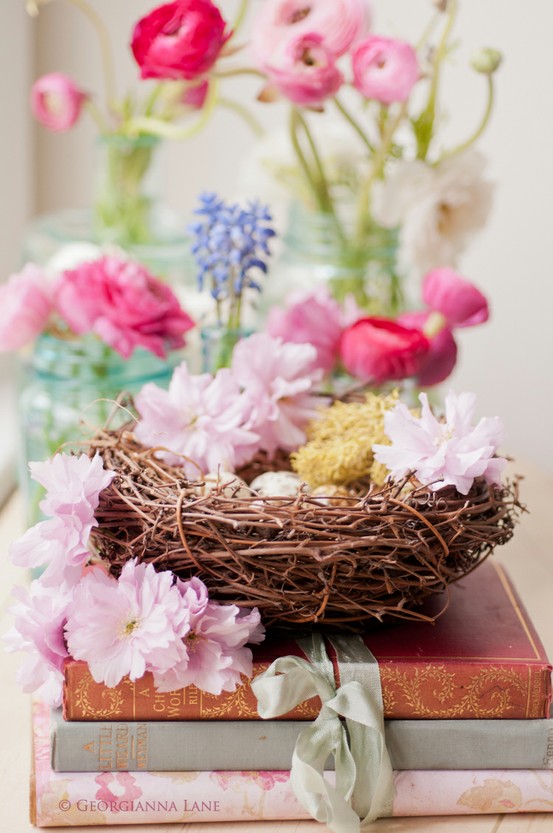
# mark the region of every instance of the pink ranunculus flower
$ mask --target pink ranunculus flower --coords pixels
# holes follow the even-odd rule
[[[503,423],[499,417],[481,419],[477,424],[473,425],[476,398],[474,394],[468,393],[457,395],[450,391],[445,400],[446,412],[444,421],[438,420],[431,411],[426,394],[420,394],[421,416],[414,416],[404,403],[400,403],[385,415],[385,430],[391,441],[390,446],[378,445],[373,446],[375,458],[389,469],[393,478],[397,480],[413,471],[420,482],[435,491],[452,484],[462,495],[468,494],[476,477],[483,477],[489,484],[500,484],[502,472],[507,461],[497,455],[498,448],[504,440]]]
[[[368,31],[371,18],[371,8],[368,0],[264,0],[253,22],[252,33],[252,52],[256,65],[265,70],[267,63],[283,42],[287,42],[292,38],[300,37],[316,33],[321,36],[327,49],[336,57],[344,54],[356,40]]]
[[[386,105],[396,102],[405,102],[419,78],[419,68],[415,50],[409,43],[394,39],[370,35],[357,44],[352,54],[354,85],[367,99],[374,99]]]
[[[191,85],[185,89],[181,100],[184,105],[192,109],[199,110],[203,108],[209,92],[209,83],[206,79],[197,84]]]
[[[489,317],[489,307],[487,299],[478,288],[451,268],[438,268],[428,272],[423,281],[423,300],[430,309],[441,313],[445,318],[449,327],[466,327],[473,326],[486,322]]]
[[[171,571],[156,572],[151,564],[139,564],[134,559],[126,562],[118,580],[98,569],[88,573],[74,589],[65,629],[68,648],[72,658],[87,661],[94,680],[113,688],[126,674],[133,680],[139,679],[148,670],[164,673],[180,661],[184,654],[182,638],[189,632],[189,616]]]
[[[316,349],[316,358],[312,368],[322,369],[325,374],[331,371],[339,358],[340,341],[343,329],[343,313],[339,305],[324,286],[307,293],[301,291],[292,293],[288,296],[285,308],[271,307],[266,324],[266,331],[273,337],[280,337],[286,342],[311,344]]]
[[[154,674],[155,687],[162,691],[170,691],[192,685],[217,696],[223,691],[233,691],[239,683],[241,675],[252,676],[252,651],[244,646],[249,642],[259,643],[265,637],[258,609],[246,612],[233,605],[224,605],[208,600],[207,588],[198,578],[185,582],[177,580],[177,584],[189,614],[190,629],[184,638],[185,656],[180,662],[163,674]]]
[[[21,651],[29,655],[17,675],[18,682],[25,692],[36,692],[39,697],[53,707],[61,706],[64,675],[63,670],[64,661],[68,654],[64,639],[64,627],[72,594],[60,590],[60,586],[53,588],[46,588],[39,579],[31,583],[29,590],[17,586],[13,592],[18,602],[9,610],[15,617],[14,626],[4,637],[8,651]]]
[[[362,381],[380,384],[386,381],[403,379],[416,375],[430,348],[429,339],[417,328],[408,327],[390,319],[374,317],[362,318],[344,331],[341,342],[341,357],[345,368],[349,373]]]
[[[48,321],[53,309],[53,305],[45,275],[39,268],[32,264],[27,264],[19,274],[12,275],[5,284],[0,285],[0,307],[2,311],[0,318],[0,351],[16,350],[29,344],[41,333],[45,330]]]
[[[136,438],[148,447],[159,447],[158,456],[170,464],[183,466],[185,476],[196,481],[204,474],[221,469],[231,471],[251,458],[259,448],[259,436],[246,426],[249,403],[229,369],[223,368],[213,377],[209,374],[191,375],[185,362],[175,369],[168,391],[164,390],[152,383],[145,385],[135,399],[140,418],[135,429]]]
[[[34,116],[41,124],[53,131],[60,132],[69,131],[79,119],[83,105],[87,98],[86,94],[80,90],[69,76],[61,73],[53,73],[42,76],[34,84],[31,91],[31,105]]]
[[[136,347],[141,347],[161,357],[166,355],[167,348],[178,348],[184,345],[184,335],[195,323],[181,307],[173,291],[165,284],[151,275],[144,267],[136,262],[113,256],[106,256],[91,262],[84,263],[61,274],[56,285],[57,310],[76,334],[93,332],[126,359]]]
[[[226,23],[216,5],[209,0],[176,0],[157,7],[139,20],[134,28],[131,47],[143,79],[154,78],[158,79],[191,80],[198,78],[213,67],[231,33],[227,31]]]
[[[423,387],[433,386],[443,381],[450,376],[456,364],[458,351],[455,339],[450,329],[446,326],[435,335],[429,338],[429,351],[418,367],[415,378],[418,384]],[[397,322],[407,327],[424,331],[424,327],[431,313],[425,312],[406,312],[397,317]]]
[[[268,60],[265,69],[270,82],[290,101],[301,106],[318,107],[327,99],[337,93],[344,80],[342,73],[337,67],[335,56],[323,42],[322,36],[315,34],[302,34],[289,39],[278,46]]]
[[[294,450],[306,441],[305,429],[308,423],[318,415],[318,408],[326,402],[313,394],[315,385],[322,377],[322,370],[312,370],[317,352],[312,345],[286,343],[265,333],[257,333],[241,341],[235,346],[232,362],[232,373],[245,392],[248,403],[248,427],[260,437],[260,447],[272,455],[276,449]]]

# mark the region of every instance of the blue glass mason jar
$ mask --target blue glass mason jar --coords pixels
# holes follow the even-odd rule
[[[21,368],[19,402],[20,440],[19,467],[19,479],[25,502],[27,520],[30,525],[40,518],[39,502],[42,498],[42,488],[30,478],[28,467],[29,461],[44,460],[59,451],[79,450],[93,434],[96,429],[109,423],[110,427],[118,427],[130,419],[130,412],[116,401],[122,392],[135,395],[146,382],[153,382],[162,387],[168,387],[173,368],[182,356],[177,352],[167,359],[161,359],[142,349],[136,349],[129,359],[125,359],[93,335],[68,340],[45,334],[37,340],[32,354]]]

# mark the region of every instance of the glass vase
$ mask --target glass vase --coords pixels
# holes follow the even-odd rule
[[[72,340],[67,340],[43,334],[36,342],[33,353],[21,368],[19,402],[20,436],[19,475],[29,524],[35,523],[39,516],[39,503],[42,497],[41,487],[29,477],[28,465],[29,461],[44,460],[59,451],[79,450],[97,428],[109,423],[110,427],[118,427],[131,418],[129,411],[114,401],[123,391],[135,395],[146,382],[152,381],[163,387],[168,386],[176,359],[163,360],[146,351],[137,349],[127,361],[92,335]]]
[[[326,285],[336,300],[342,302],[350,295],[364,311],[372,315],[393,316],[402,308],[403,289],[396,265],[398,231],[386,229],[368,221],[362,234],[356,229],[356,218],[352,204],[337,205],[336,216],[309,209],[299,202],[291,204],[287,228],[282,241],[282,251],[273,268],[266,284],[267,291],[264,306],[282,303],[288,293],[293,290],[310,290],[322,284]]]
[[[195,286],[196,271],[190,250],[190,241],[186,231],[186,220],[163,203],[161,196],[163,178],[161,160],[164,144],[154,137],[138,137],[134,139],[113,135],[102,137],[98,143],[94,193],[88,208],[63,210],[38,217],[28,226],[23,247],[23,259],[45,267],[66,245],[81,243],[118,246],[143,263],[157,276],[166,280],[177,290]]]
[[[201,345],[201,372],[215,374],[219,369],[230,366],[235,345],[242,339],[252,334],[253,330],[249,329],[231,329],[218,325],[207,325],[202,328],[200,333]]]

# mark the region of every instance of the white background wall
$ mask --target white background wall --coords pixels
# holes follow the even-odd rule
[[[473,389],[479,394],[482,414],[502,413],[507,423],[512,451],[536,461],[553,474],[552,388],[553,320],[553,156],[551,152],[553,120],[551,89],[553,78],[553,2],[537,0],[524,4],[510,0],[463,0],[457,31],[461,43],[446,79],[451,112],[447,130],[452,137],[466,136],[479,115],[482,98],[481,80],[464,68],[473,49],[491,44],[505,52],[506,61],[499,75],[499,98],[492,124],[480,146],[490,158],[490,174],[497,184],[494,214],[485,232],[475,241],[463,262],[463,271],[492,296],[493,320],[488,326],[462,334],[462,356],[454,382],[457,389]],[[29,65],[25,58],[30,38],[22,10],[24,0],[0,0],[0,47],[2,102],[0,219],[2,269],[15,262],[22,218],[27,210],[31,166],[25,137]],[[202,135],[184,145],[170,147],[166,197],[175,207],[189,212],[199,190],[212,187],[230,195],[237,186],[238,164],[251,147],[251,133],[233,116],[220,111]],[[34,187],[35,207],[40,210],[86,204],[91,187],[94,130],[84,121],[74,132],[61,136],[37,129]],[[98,89],[100,68],[96,43],[90,29],[75,10],[60,0],[46,7],[33,27],[37,38],[36,73],[61,69],[74,75],[86,89]],[[153,0],[93,0],[95,7],[107,17],[118,52],[120,87],[135,82],[136,70],[125,51],[133,21],[153,4]],[[430,10],[430,0],[375,0],[375,30],[412,38],[419,34]],[[231,19],[238,0],[222,0],[221,9]],[[243,100],[252,95],[252,82],[235,87]],[[261,111],[274,126],[279,119],[278,109]]]

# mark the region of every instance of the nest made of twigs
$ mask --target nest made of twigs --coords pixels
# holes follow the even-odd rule
[[[324,505],[321,499],[302,493],[290,498],[239,497],[216,490],[199,497],[181,470],[157,460],[155,451],[141,446],[127,428],[100,432],[92,442],[91,453],[100,452],[106,468],[118,473],[101,495],[93,538],[94,547],[116,576],[129,558],[153,563],[157,570],[169,569],[184,579],[196,575],[205,581],[213,598],[247,608],[258,607],[265,625],[292,626],[334,626],[363,629],[372,620],[385,618],[432,619],[417,608],[425,597],[440,592],[477,566],[496,546],[510,540],[521,507],[516,481],[497,488],[477,479],[467,497],[448,486],[435,493],[406,481],[340,498],[336,505]],[[249,475],[287,466],[283,454],[277,462],[259,456],[249,466]]]

